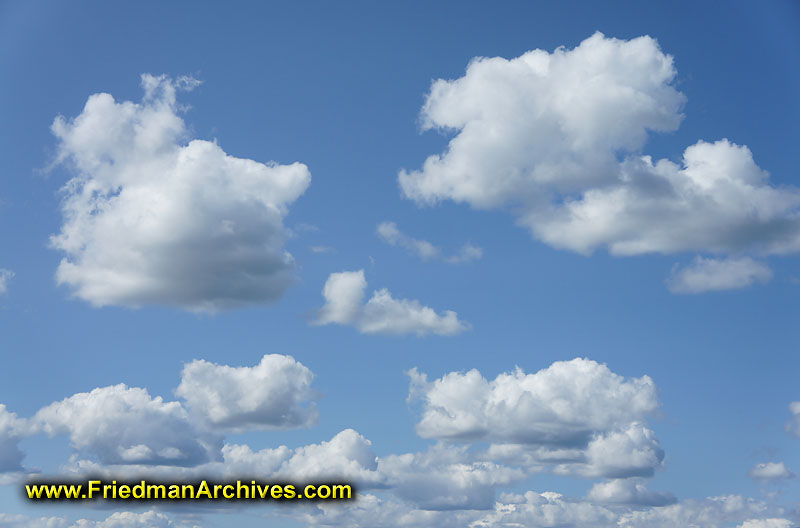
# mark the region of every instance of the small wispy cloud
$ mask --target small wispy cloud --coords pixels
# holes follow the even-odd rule
[[[321,254],[331,253],[335,252],[335,249],[328,246],[319,245],[315,246],[311,246],[309,247],[310,251],[314,253]]]
[[[382,222],[377,227],[376,232],[382,240],[390,245],[403,248],[424,261],[433,260],[439,260],[454,264],[467,262],[479,259],[483,256],[483,249],[473,245],[469,242],[463,245],[457,253],[452,255],[445,255],[441,249],[428,241],[414,238],[402,232],[394,222]]]
[[[0,295],[6,294],[8,290],[8,283],[15,275],[13,271],[6,269],[0,268]]]
[[[684,268],[674,267],[671,275],[667,280],[667,286],[672,293],[689,294],[745,288],[757,282],[765,283],[772,279],[772,271],[764,264],[747,257],[727,259],[706,259],[698,256],[690,265]]]

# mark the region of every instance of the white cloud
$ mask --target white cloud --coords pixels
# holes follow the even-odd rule
[[[405,196],[425,205],[448,199],[482,209],[508,209],[537,239],[549,245],[587,254],[601,247],[616,255],[685,252],[785,254],[800,251],[800,189],[770,186],[767,174],[755,164],[750,149],[725,140],[709,143],[701,141],[685,149],[681,165],[665,159],[656,161],[640,152],[650,132],[674,131],[679,125],[685,97],[672,86],[676,75],[672,57],[664,54],[650,36],[620,41],[596,33],[574,49],[534,50],[510,60],[499,58],[473,58],[461,79],[434,81],[422,110],[423,129],[438,129],[455,134],[442,154],[431,155],[420,170],[400,171],[398,181]]]
[[[8,284],[10,280],[15,276],[14,272],[8,269],[0,268],[0,295],[6,294],[8,290]]]
[[[124,512],[118,512],[114,513],[104,520],[100,521],[95,521],[83,519],[70,526],[70,528],[200,528],[193,523],[185,523],[173,520],[165,514],[152,511],[142,513]]]
[[[534,374],[526,374],[520,369],[500,375],[492,381],[486,380],[476,369],[465,373],[452,372],[432,382],[413,368],[409,373],[411,380],[409,402],[421,401],[421,417],[415,428],[421,437],[466,442],[492,442],[485,455],[490,460],[502,460],[512,464],[520,464],[532,471],[550,471],[557,474],[590,477],[620,478],[652,475],[664,460],[664,453],[653,431],[647,428],[641,420],[658,410],[658,400],[655,386],[649,377],[626,379],[612,372],[606,366],[587,359],[557,362]]]
[[[800,438],[800,401],[790,403],[789,408],[792,415],[791,419],[786,425],[786,430],[791,433]]]
[[[187,406],[194,415],[201,417],[217,430],[226,429],[236,431],[259,429],[283,429],[299,427],[310,427],[316,423],[319,414],[313,401],[317,396],[310,386],[315,375],[310,370],[290,356],[273,354],[263,356],[259,364],[253,367],[234,367],[214,364],[204,360],[196,360],[184,365],[180,384],[176,391],[176,395],[186,400]]]
[[[471,524],[469,528],[520,527],[581,527],[588,526],[600,528],[610,527],[616,527],[617,515],[607,507],[570,499],[558,493],[550,492],[538,493],[529,491],[522,495],[507,494],[496,504],[493,512]]]
[[[772,272],[767,266],[748,257],[731,259],[708,259],[697,257],[689,267],[681,268],[675,267],[667,282],[669,289],[674,293],[683,293],[688,294],[744,288],[756,282],[767,283],[772,277]]]
[[[649,491],[642,480],[637,478],[617,479],[595,484],[590,490],[587,497],[590,501],[601,503],[647,506],[662,506],[674,503],[678,501],[671,493],[653,492]]]
[[[787,468],[783,462],[768,462],[766,463],[759,463],[749,470],[748,475],[752,478],[763,480],[777,480],[793,478],[796,475]]]
[[[736,528],[792,528],[793,523],[789,519],[772,518],[767,519],[761,519],[747,520]]]
[[[414,369],[409,373],[411,380],[410,399],[423,401],[422,416],[415,429],[422,437],[462,440],[488,440],[501,443],[555,444],[588,442],[594,432],[613,429],[641,419],[657,410],[658,403],[655,385],[649,377],[626,379],[614,373],[606,366],[591,360],[577,358],[570,361],[560,361],[533,374],[527,374],[518,368],[514,372],[500,374],[490,382],[475,369],[465,373],[452,372],[432,382]]]
[[[334,248],[327,246],[311,246],[309,249],[314,253],[320,254],[324,254],[331,253],[335,252]]]
[[[422,509],[433,510],[474,509],[490,509],[494,503],[497,488],[523,479],[526,475],[522,470],[500,465],[487,461],[470,461],[466,449],[443,445],[438,445],[426,452],[382,457],[379,461],[378,470],[386,476],[386,483],[393,487],[394,494]]]
[[[341,504],[322,502],[315,504],[313,508],[306,510],[297,510],[292,514],[308,526],[317,527],[380,528],[465,528],[476,516],[475,512],[455,511],[432,511],[415,508],[405,503],[392,500],[386,500],[371,494],[359,494],[359,498],[351,503]]]
[[[294,481],[319,480],[347,480],[362,485],[382,485],[383,477],[377,473],[377,458],[371,447],[371,442],[352,429],[347,429],[334,436],[331,440],[292,449],[283,446],[254,452],[248,445],[226,445],[223,449],[224,462],[208,466],[229,476],[241,475],[257,475],[261,478],[282,478]]]
[[[59,141],[59,162],[69,162],[76,175],[63,187],[63,222],[60,233],[51,237],[51,246],[66,253],[57,270],[57,281],[70,287],[76,296],[96,306],[117,305],[134,307],[151,303],[175,306],[189,310],[209,312],[277,299],[292,280],[293,259],[283,248],[285,235],[282,221],[289,205],[304,193],[311,180],[306,165],[265,163],[228,156],[214,141],[190,140],[176,101],[176,90],[192,86],[197,82],[142,75],[145,96],[141,103],[116,102],[110,94],[102,93],[90,96],[81,114],[74,119],[56,118],[51,129]]]
[[[620,478],[651,475],[662,463],[664,454],[654,433],[640,421],[658,410],[658,402],[655,385],[649,377],[626,379],[610,371],[606,366],[584,358],[558,362],[534,374],[526,374],[520,369],[499,375],[491,382],[475,370],[464,373],[452,372],[432,382],[414,369],[410,370],[411,383],[409,402],[422,401],[421,417],[415,428],[421,437],[468,442],[492,442],[486,454],[489,459],[523,465],[531,471],[551,471],[557,474],[590,477]]]
[[[650,477],[663,464],[664,452],[654,432],[638,422],[633,422],[622,428],[594,433],[588,440],[568,439],[561,442],[551,441],[544,444],[518,444],[504,443],[492,444],[485,455],[490,459],[502,460],[508,463],[522,465],[532,471],[538,472],[547,471],[560,475],[593,478],[598,477],[619,479],[633,477]]]
[[[726,495],[728,496],[711,497],[704,500],[687,500],[668,506],[631,511],[622,515],[618,524],[620,528],[665,528],[686,527],[721,528],[729,526],[733,523],[741,523],[746,522],[755,523],[774,518],[776,514],[782,514],[781,510],[771,507],[764,502],[738,495]],[[749,526],[760,526],[758,523]],[[746,525],[739,528],[750,528]]]
[[[697,500],[689,500],[667,506],[657,507],[602,505],[568,497],[558,493],[529,491],[523,494],[503,494],[490,513],[477,510],[431,511],[418,508],[410,504],[363,493],[355,502],[344,504],[319,503],[311,510],[297,510],[293,515],[310,526],[321,527],[389,528],[394,527],[435,528],[520,528],[576,528],[580,527],[605,528],[717,528],[730,527],[736,524],[738,528],[788,528],[793,525],[786,519],[779,517],[781,510],[770,507],[763,502],[735,495]]]
[[[589,442],[582,460],[574,461],[566,461],[557,465],[553,471],[558,474],[592,477],[623,478],[639,476],[652,476],[656,468],[660,467],[664,458],[664,453],[653,431],[638,422],[633,422],[626,427],[616,430],[596,434]]]
[[[361,333],[372,334],[415,334],[419,336],[428,334],[447,335],[455,335],[468,329],[469,325],[459,320],[456,312],[448,310],[441,314],[436,313],[433,309],[422,305],[416,300],[394,299],[387,289],[376,290],[368,301],[364,303],[367,284],[363,270],[352,272],[332,273],[326,281],[323,292],[326,302],[320,311],[316,324],[324,325],[332,323],[355,326]]]
[[[153,511],[143,512],[144,513],[122,512],[117,512],[100,521],[85,519],[81,519],[71,523],[67,518],[57,517],[49,517],[33,518],[18,514],[8,514],[0,513],[0,528],[200,528],[195,523],[186,523],[170,519],[167,515]]]
[[[395,222],[383,222],[378,225],[376,230],[380,238],[385,242],[393,246],[400,246],[423,260],[442,260],[446,262],[455,264],[469,261],[479,259],[483,256],[483,250],[469,243],[464,244],[461,248],[458,253],[448,256],[443,254],[442,250],[428,241],[414,238],[400,231]]]
[[[95,389],[88,393],[79,393],[49,405],[38,411],[33,419],[50,435],[67,434],[75,450],[88,452],[102,464],[127,464],[191,466],[216,458],[222,443],[219,435],[198,428],[190,419],[188,413],[179,402],[166,402],[160,397],[152,398],[145,389],[128,387],[123,384]]]
[[[18,418],[16,414],[7,410],[6,405],[0,403],[0,475],[17,473],[23,470],[21,464],[24,456],[17,443],[31,432],[31,427],[26,420]]]

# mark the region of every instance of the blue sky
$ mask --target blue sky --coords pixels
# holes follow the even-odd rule
[[[797,403],[800,223],[800,181],[792,154],[799,140],[800,8],[789,1],[768,3],[513,2],[293,3],[0,3],[0,270],[0,404],[0,526],[65,526],[573,526],[786,528],[799,525],[800,409]],[[20,497],[19,486],[29,474],[75,475],[86,469],[116,475],[235,474],[250,463],[268,478],[342,477],[359,483],[364,498],[346,507],[205,509],[31,504]],[[292,450],[275,466],[264,462],[281,445]],[[253,457],[236,459],[231,445],[247,446]]]

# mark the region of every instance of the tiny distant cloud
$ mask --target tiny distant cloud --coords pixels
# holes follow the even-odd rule
[[[335,249],[331,247],[327,246],[320,245],[316,246],[312,246],[309,248],[311,252],[319,254],[323,254],[334,253]]]
[[[8,285],[10,281],[14,276],[14,272],[8,269],[0,268],[0,296],[5,295],[8,291]]]
[[[402,232],[394,222],[383,222],[378,225],[376,229],[377,234],[383,241],[392,246],[400,247],[424,261],[431,260],[440,260],[454,264],[466,262],[479,259],[483,256],[483,249],[467,242],[455,255],[445,255],[441,249],[428,241],[414,238]]]
[[[326,301],[314,323],[318,325],[337,324],[353,326],[361,333],[370,334],[392,334],[396,335],[413,334],[420,336],[431,334],[449,336],[458,334],[469,329],[469,324],[459,320],[457,313],[450,310],[439,313],[415,300],[395,299],[387,289],[376,290],[368,301],[364,302],[367,285],[364,270],[350,272],[332,273],[324,284],[323,295]]]
[[[285,228],[286,236],[289,238],[294,238],[302,235],[308,233],[315,233],[320,231],[320,228],[316,225],[304,223],[300,223],[293,226]]]
[[[792,416],[790,420],[786,425],[786,431],[800,438],[800,401],[796,401],[789,404],[789,409]]]
[[[795,476],[793,472],[788,469],[783,462],[769,462],[765,463],[759,463],[749,470],[748,475],[749,477],[760,480],[783,480],[792,478]]]
[[[667,280],[668,289],[673,293],[684,294],[694,294],[712,291],[719,291],[745,288],[756,283],[765,283],[770,281],[772,277],[772,271],[764,264],[747,257],[735,259],[707,259],[698,257],[686,268],[674,267],[671,275]]]

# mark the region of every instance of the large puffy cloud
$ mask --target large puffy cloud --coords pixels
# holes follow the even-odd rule
[[[34,419],[50,435],[67,434],[75,450],[90,453],[100,464],[165,464],[179,466],[192,466],[216,458],[222,444],[221,439],[217,434],[200,429],[190,418],[187,412],[179,402],[166,402],[160,397],[152,398],[145,389],[128,387],[122,384],[94,389],[87,393],[79,393],[49,405],[37,412]]]
[[[566,192],[579,191],[588,185],[604,184],[615,179],[617,167],[616,152],[636,150],[644,144],[648,130],[670,131],[678,127],[684,97],[670,85],[675,75],[672,58],[661,53],[655,41],[647,37],[626,41],[605,38],[598,32],[572,51],[561,48],[550,54],[542,50],[534,50],[512,60],[497,58],[474,58],[463,77],[452,81],[438,80],[433,83],[422,111],[423,129],[437,128],[457,132],[444,154],[428,157],[421,171],[400,172],[401,188],[407,196],[421,202],[451,199],[482,208],[502,206],[521,199],[536,200],[543,189],[551,187]]]
[[[310,426],[316,423],[318,415],[313,399],[317,397],[311,386],[314,375],[309,369],[290,356],[274,354],[264,356],[258,365],[251,367],[235,367],[219,365],[202,360],[196,360],[184,365],[181,382],[175,394],[184,399],[191,412],[201,417],[217,429],[227,429],[238,431],[249,429],[281,429]]]
[[[672,85],[676,73],[672,58],[661,51],[653,38],[641,37],[629,41],[607,38],[598,32],[573,49],[533,50],[513,59],[475,58],[460,79],[434,81],[421,113],[424,129],[434,128],[455,133],[444,153],[428,157],[421,170],[399,172],[399,182],[404,195],[424,205],[450,199],[483,209],[507,208],[540,240],[552,246],[587,254],[601,247],[616,255],[692,252],[781,254],[800,251],[800,189],[772,186],[747,147],[724,140],[709,143],[701,141],[685,149],[680,165],[664,158],[656,161],[640,152],[650,131],[670,131],[678,128],[684,97]]]
[[[412,402],[421,401],[421,417],[415,428],[422,437],[465,442],[492,442],[486,453],[488,459],[520,464],[534,471],[550,470],[557,474],[593,477],[619,478],[651,475],[662,463],[664,454],[654,433],[643,424],[643,419],[659,409],[655,385],[649,377],[627,379],[614,373],[606,366],[587,359],[558,362],[534,374],[526,374],[521,369],[499,375],[492,381],[487,380],[476,370],[450,373],[432,382],[415,370],[410,371],[411,383],[409,398]]]
[[[422,399],[422,416],[415,429],[422,437],[433,438],[479,440],[484,439],[504,443],[524,443],[539,444],[584,442],[595,432],[627,425],[656,411],[659,405],[655,385],[648,376],[628,379],[612,372],[607,366],[588,359],[577,358],[570,361],[559,361],[533,374],[527,374],[519,368],[510,373],[502,373],[490,382],[474,369],[466,373],[452,372],[432,382],[414,368],[409,373],[411,379],[410,400]]]
[[[689,267],[683,268],[674,268],[672,273],[667,282],[669,289],[674,293],[684,293],[688,294],[744,288],[756,282],[766,283],[772,278],[772,272],[767,266],[748,257],[731,259],[709,259],[697,257]]]
[[[454,264],[466,262],[473,260],[480,259],[483,255],[483,250],[469,243],[464,244],[456,254],[450,255],[445,255],[441,249],[428,241],[414,238],[401,231],[394,222],[381,222],[376,229],[377,233],[382,240],[390,245],[400,247],[424,260],[442,260],[446,262]]]
[[[194,311],[212,311],[273,300],[280,296],[292,279],[292,257],[282,249],[285,236],[282,220],[289,205],[305,191],[311,180],[306,165],[265,163],[228,156],[214,141],[190,140],[176,101],[176,90],[192,87],[197,81],[142,75],[145,95],[141,103],[117,102],[107,92],[90,96],[81,114],[73,119],[56,118],[51,129],[59,141],[59,162],[68,162],[77,174],[64,186],[63,221],[60,232],[51,238],[51,246],[66,253],[57,270],[57,282],[68,285],[76,296],[96,306],[114,305],[135,306],[151,303],[175,306]]]
[[[323,295],[326,301],[315,323],[322,325],[334,323],[355,326],[360,332],[368,334],[415,334],[419,336],[428,334],[447,335],[455,335],[468,329],[469,325],[459,320],[456,312],[448,310],[441,314],[429,307],[421,305],[418,300],[395,299],[387,289],[376,290],[368,301],[364,303],[367,284],[363,270],[352,272],[331,273],[324,286]]]

